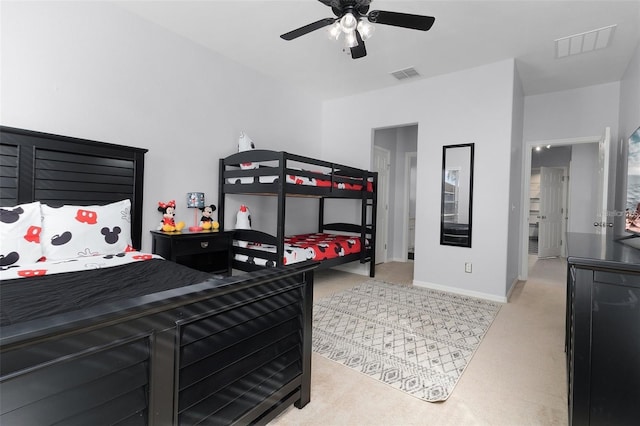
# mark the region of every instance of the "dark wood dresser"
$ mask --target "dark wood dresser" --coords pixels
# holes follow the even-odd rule
[[[167,232],[152,230],[152,253],[158,254],[168,260],[173,261],[198,270],[229,276],[232,276],[232,251],[233,231],[208,230],[197,232],[184,230],[176,232]]]
[[[610,237],[589,234],[569,233],[568,238],[568,255],[566,338],[565,344],[567,361],[569,425],[637,425],[640,420],[640,251]]]

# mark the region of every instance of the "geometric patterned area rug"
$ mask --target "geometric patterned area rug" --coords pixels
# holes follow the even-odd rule
[[[425,401],[433,402],[447,400],[499,310],[502,304],[481,299],[429,289],[372,280],[350,289],[316,301],[313,308],[313,351],[327,358],[349,367]]]

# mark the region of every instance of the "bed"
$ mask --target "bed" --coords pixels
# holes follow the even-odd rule
[[[351,262],[369,263],[369,276],[375,277],[376,212],[377,206],[377,173],[289,153],[266,150],[246,150],[219,160],[219,188],[218,215],[222,229],[229,229],[235,225],[224,226],[226,195],[235,194],[264,195],[277,197],[276,236],[255,229],[236,229],[235,236],[233,267],[238,270],[251,271],[267,267],[287,266],[308,260],[319,261],[319,269],[332,267]],[[286,216],[286,201],[288,197],[310,197],[318,200],[318,226],[304,236],[312,239],[303,240],[298,236],[285,234]],[[359,200],[360,216],[358,223],[325,223],[325,201],[328,199]]]
[[[307,262],[286,268],[265,269],[234,277],[213,276],[138,251],[142,236],[142,182],[145,150],[0,126],[0,185],[3,206],[35,204],[36,200],[52,205],[79,206],[84,221],[93,221],[98,207],[126,201],[130,204],[131,247],[119,253],[60,260],[48,257],[45,263],[2,266],[2,274],[32,271],[21,278],[0,280],[0,399],[0,425],[48,424],[138,424],[142,425],[267,423],[292,403],[302,409],[310,400],[312,286],[315,263]],[[94,263],[114,262],[118,265],[71,272],[53,269],[71,267],[76,263]],[[113,227],[104,240],[113,238]]]

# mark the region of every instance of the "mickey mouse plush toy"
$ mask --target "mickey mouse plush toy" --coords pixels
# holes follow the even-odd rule
[[[158,211],[163,213],[163,219],[158,227],[158,229],[166,232],[181,231],[185,226],[184,222],[178,222],[177,225],[174,218],[175,216],[175,206],[176,208],[175,200],[172,200],[166,203],[160,202],[158,204]]]
[[[202,216],[200,221],[200,225],[204,230],[212,229],[217,230],[219,227],[219,223],[213,219],[212,214],[217,209],[215,205],[211,204],[211,205],[201,208]]]

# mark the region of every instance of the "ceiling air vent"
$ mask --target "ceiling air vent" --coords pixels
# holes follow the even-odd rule
[[[561,38],[555,40],[556,52],[556,58],[561,58],[606,48],[610,46],[613,35],[615,31],[616,25],[612,25],[605,27]]]
[[[402,80],[406,79],[420,76],[420,74],[412,67],[392,72],[390,74],[398,80]]]

